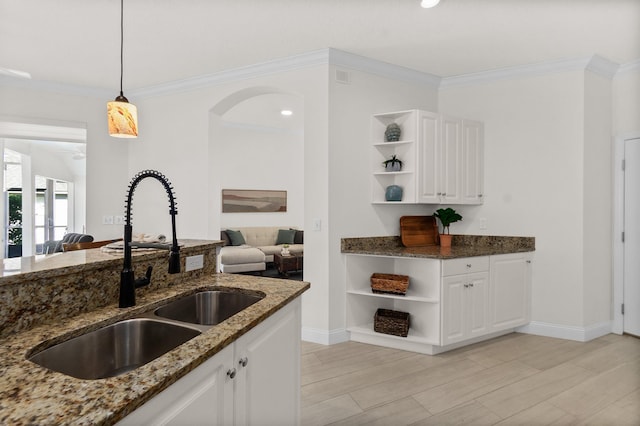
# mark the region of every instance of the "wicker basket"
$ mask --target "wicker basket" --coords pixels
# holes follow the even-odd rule
[[[404,275],[373,273],[370,280],[372,292],[377,293],[387,293],[399,295],[405,295],[409,285],[409,277]]]
[[[409,313],[384,309],[378,309],[375,314],[374,319],[374,331],[381,333],[394,335],[403,337],[407,337],[409,328]]]

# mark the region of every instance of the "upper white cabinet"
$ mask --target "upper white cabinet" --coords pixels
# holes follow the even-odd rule
[[[460,119],[426,111],[411,110],[406,111],[374,115],[372,121],[373,154],[372,159],[373,172],[372,203],[407,204],[481,204],[483,200],[484,169],[483,164],[483,123]],[[394,154],[405,163],[401,172],[385,172],[382,162],[388,159]],[[398,124],[402,131],[400,141],[385,142],[385,128],[392,123]],[[401,201],[386,201],[385,194],[386,188],[391,185],[397,185],[403,187],[403,197]]]

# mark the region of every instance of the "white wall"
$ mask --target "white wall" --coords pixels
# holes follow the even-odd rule
[[[86,214],[87,232],[93,235],[96,240],[122,236],[122,228],[111,225],[102,225],[102,215],[122,214],[128,179],[127,172],[127,151],[129,143],[136,142],[112,138],[108,135],[106,116],[106,103],[109,99],[97,96],[79,95],[64,93],[60,89],[45,87],[28,88],[23,86],[0,85],[0,115],[29,119],[37,123],[41,120],[45,123],[55,121],[82,123],[87,127],[87,201]]]
[[[464,218],[456,232],[472,234],[479,234],[479,218],[487,218],[488,228],[485,233],[496,235],[527,235],[536,237],[536,250],[534,263],[532,319],[537,322],[572,327],[581,327],[610,320],[610,245],[606,242],[610,225],[606,219],[610,214],[610,157],[609,153],[611,108],[609,82],[580,71],[565,71],[542,76],[516,78],[447,88],[440,91],[440,112],[481,120],[485,122],[485,205],[462,209]]]
[[[302,97],[279,93],[255,95],[241,102],[225,113],[213,130],[215,136],[211,141],[215,163],[210,165],[217,171],[215,180],[223,189],[244,189],[285,190],[287,194],[287,211],[274,213],[221,213],[221,227],[264,226],[291,226],[302,228],[304,224],[304,105]],[[288,108],[294,115],[286,117],[279,112],[284,108]]]
[[[240,91],[256,87],[269,87],[281,90],[300,98],[304,108],[304,116],[303,223],[291,223],[305,228],[305,262],[304,279],[312,282],[312,287],[303,297],[303,325],[315,329],[328,329],[328,270],[327,227],[317,232],[309,232],[312,218],[320,218],[325,225],[328,221],[328,177],[329,173],[327,139],[328,132],[327,113],[328,109],[327,64],[321,64],[284,72],[217,84],[195,90],[141,99],[137,104],[140,116],[140,137],[129,147],[129,175],[146,168],[152,168],[163,172],[173,183],[178,201],[177,231],[179,238],[205,238],[218,239],[222,223],[220,197],[223,181],[216,167],[223,159],[217,143],[220,137],[219,126],[211,110],[223,100]],[[158,183],[143,181],[136,191],[133,213],[134,228],[146,232],[167,232],[170,226],[166,198]],[[257,166],[238,171],[259,178],[266,173]],[[287,223],[299,221],[298,217],[283,217]]]
[[[330,88],[329,121],[329,159],[330,169],[328,193],[329,217],[329,284],[330,288],[329,311],[329,332],[333,333],[345,327],[346,300],[344,255],[340,253],[340,239],[347,237],[399,235],[399,218],[404,215],[425,215],[434,211],[428,206],[396,206],[371,204],[371,116],[376,113],[398,111],[417,108],[436,111],[438,96],[436,86],[417,82],[412,83],[336,66],[332,66],[329,75]],[[336,70],[346,71],[350,73],[349,84],[338,83],[333,77]]]
[[[640,131],[640,63],[636,63],[635,67],[617,73],[613,82],[613,120],[614,134],[617,136],[623,136],[631,133]]]

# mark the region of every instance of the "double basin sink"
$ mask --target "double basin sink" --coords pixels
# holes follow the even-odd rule
[[[138,318],[123,320],[73,338],[30,355],[29,360],[51,370],[82,379],[99,379],[117,376],[133,370],[159,357],[200,334],[204,330],[222,322],[264,298],[264,294],[250,294],[225,290],[208,290],[185,296],[154,309]]]

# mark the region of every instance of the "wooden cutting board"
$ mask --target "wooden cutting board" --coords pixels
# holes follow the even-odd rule
[[[406,247],[417,247],[439,245],[439,232],[435,216],[401,216],[400,221],[401,238],[402,244]]]

